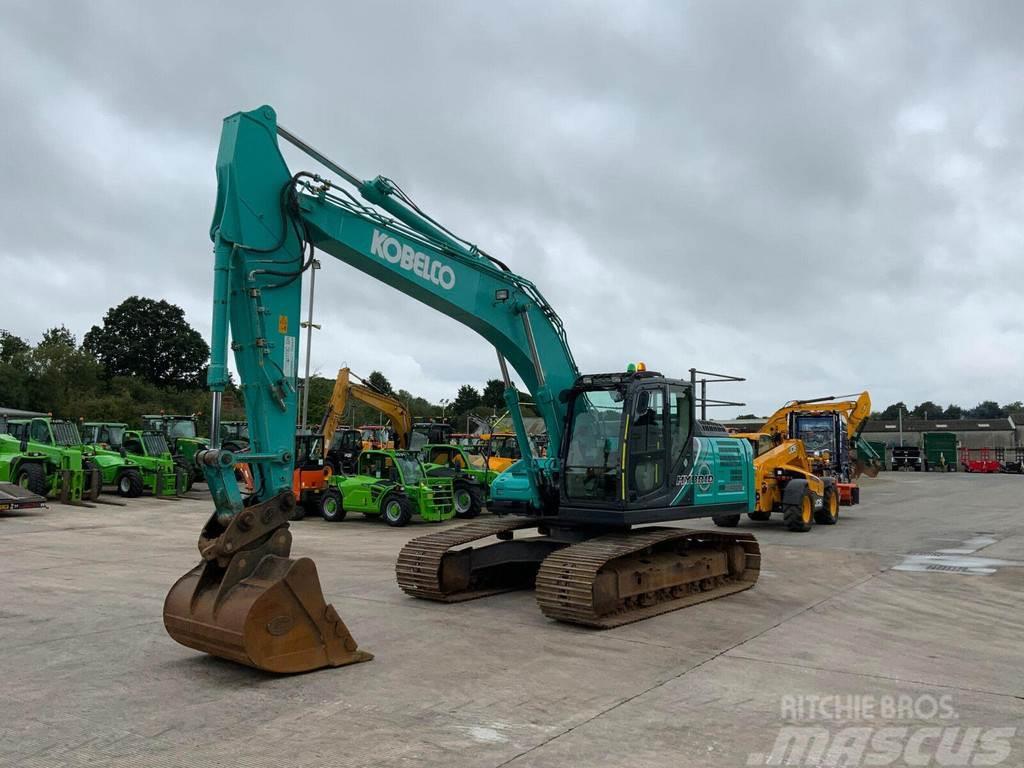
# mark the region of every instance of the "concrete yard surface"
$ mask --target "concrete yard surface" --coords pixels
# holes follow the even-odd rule
[[[289,677],[266,674],[194,652],[169,639],[161,622],[162,599],[173,582],[198,561],[195,540],[211,508],[209,501],[130,500],[126,506],[61,507],[0,516],[0,681],[0,766],[471,766],[476,767],[673,766],[819,765],[1024,765],[1024,476],[885,473],[863,483],[861,506],[842,509],[840,524],[801,534],[787,532],[778,521],[740,524],[762,542],[763,564],[758,585],[740,594],[603,632],[545,620],[528,591],[442,606],[406,597],[395,584],[394,561],[403,543],[438,527],[419,523],[399,530],[359,517],[332,525],[314,517],[293,524],[293,555],[314,558],[324,590],[360,644],[377,656],[372,662]]]

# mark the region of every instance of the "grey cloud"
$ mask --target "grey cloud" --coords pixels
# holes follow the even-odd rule
[[[80,336],[111,305],[133,292],[167,296],[185,307],[193,324],[206,330],[211,276],[207,229],[214,191],[213,162],[223,115],[271,102],[287,125],[359,175],[391,175],[434,215],[538,283],[563,316],[579,363],[586,369],[616,368],[637,357],[681,377],[691,365],[740,373],[751,379],[728,393],[764,413],[787,398],[871,387],[876,401],[1020,399],[1022,322],[1012,310],[1024,297],[1014,274],[1024,236],[1020,197],[1022,102],[1019,4],[742,2],[694,3],[307,3],[299,9],[269,4],[13,3],[0,32],[0,95],[17,116],[3,127],[5,202],[0,208],[0,267],[25,287],[5,303],[1,324],[33,338],[52,322],[67,321]],[[397,386],[443,397],[461,383],[495,376],[493,353],[473,334],[343,265],[327,264],[318,277],[318,312],[324,325],[314,351],[313,366],[328,373],[345,359],[358,371],[382,366]],[[50,295],[65,314],[56,318],[33,296]]]

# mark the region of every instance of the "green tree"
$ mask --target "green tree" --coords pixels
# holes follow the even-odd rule
[[[1005,415],[1011,415],[1009,414],[1024,412],[1024,402],[1018,400],[1004,405],[1003,404],[1002,409]]]
[[[390,382],[381,371],[374,370],[369,375],[367,381],[374,389],[389,395],[393,395],[394,391]]]
[[[31,350],[31,346],[23,339],[11,333],[4,329],[0,329],[0,363],[9,363],[18,362]]]
[[[756,419],[757,417],[755,414],[752,413],[748,414],[742,414],[735,417],[737,420],[748,419]]]
[[[84,401],[99,390],[102,368],[86,350],[77,348],[76,339],[67,328],[61,326],[45,330],[42,339],[28,356],[28,365],[30,388],[27,407],[35,410],[52,412],[63,417],[73,418],[88,415],[83,412]]]
[[[951,403],[942,413],[942,418],[953,419],[959,419],[963,418],[963,409],[959,406]]]
[[[891,405],[882,411],[879,418],[884,419],[897,419],[901,410],[906,413],[907,409],[905,404],[901,401]]]
[[[494,409],[503,409],[505,406],[504,393],[505,389],[504,382],[498,379],[489,379],[485,385],[481,397],[481,404]]]
[[[451,407],[452,416],[457,419],[481,404],[481,396],[478,390],[470,385],[466,384],[461,386]]]
[[[915,406],[910,415],[916,418],[928,419],[931,420],[942,417],[943,413],[943,408],[931,401],[925,401]]]
[[[184,389],[201,387],[210,351],[201,335],[189,325],[181,308],[166,301],[133,296],[107,311],[102,326],[93,326],[83,339],[83,347],[101,363],[108,377],[121,376],[137,376],[153,384]]]
[[[1006,415],[996,401],[987,400],[980,403],[973,408],[967,411],[967,415],[971,418],[979,419],[998,418]]]
[[[28,363],[31,347],[25,340],[0,328],[0,405],[15,408],[28,408],[30,393],[29,367]]]

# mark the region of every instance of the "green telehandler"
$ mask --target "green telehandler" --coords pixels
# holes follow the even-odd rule
[[[31,443],[53,446],[65,446],[79,450],[82,455],[83,469],[93,476],[85,478],[87,488],[98,482],[100,492],[104,486],[115,486],[118,494],[123,497],[137,497],[143,492],[144,486],[141,470],[137,463],[120,452],[84,443],[77,427],[73,422],[49,417],[36,417],[31,419],[10,421],[12,427],[17,426],[19,437],[27,437]],[[96,501],[96,494],[91,498]]]
[[[171,497],[186,493],[189,487],[188,474],[184,467],[175,463],[165,439],[161,433],[129,430],[126,424],[113,422],[84,422],[82,426],[82,436],[86,445],[95,450],[107,452],[115,452],[127,458],[137,466],[141,476],[142,490],[159,497]],[[118,480],[118,492],[125,496],[138,495],[130,492],[129,486],[134,484],[134,477],[124,472]],[[104,482],[108,479],[105,473]]]
[[[205,480],[202,470],[196,465],[195,458],[197,453],[210,447],[209,439],[198,437],[197,420],[195,415],[172,415],[160,413],[142,416],[143,430],[162,434],[169,446],[175,462],[188,471],[189,487],[195,482]]]
[[[81,504],[83,500],[94,501],[99,497],[102,480],[100,470],[91,458],[85,455],[77,429],[72,422],[41,417],[30,419],[9,420],[0,417],[0,481],[13,482],[34,493],[66,503]]]
[[[455,516],[452,479],[447,477],[429,477],[415,452],[398,450],[364,450],[359,457],[356,475],[330,475],[327,488],[320,497],[320,510],[323,518],[331,522],[342,521],[350,511],[359,512],[368,517],[381,517],[389,526],[398,527],[407,525],[415,514],[425,521],[444,521]]]

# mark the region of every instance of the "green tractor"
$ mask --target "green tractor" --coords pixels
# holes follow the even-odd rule
[[[184,468],[175,463],[163,435],[157,432],[145,432],[127,429],[127,424],[111,422],[87,422],[82,425],[83,442],[96,449],[117,452],[131,460],[140,470],[143,490],[159,497],[176,496],[186,492],[190,486],[189,474]],[[126,486],[134,480],[123,474],[118,483],[118,492],[129,497]],[[104,482],[108,481],[105,474]]]
[[[40,417],[31,419],[0,420],[0,481],[12,482],[43,497],[56,498],[65,503],[80,503],[84,500],[97,500],[101,489],[101,473],[91,457],[85,455],[79,434],[72,422]]]
[[[248,450],[249,444],[249,438],[248,423],[245,421],[222,421],[220,426],[221,448],[237,453]]]
[[[195,463],[196,452],[210,448],[209,440],[198,436],[197,421],[195,415],[180,415],[152,414],[142,416],[144,432],[157,432],[163,435],[171,450],[175,462],[182,466],[188,473],[191,483],[205,480],[202,470]]]
[[[471,448],[462,445],[442,444],[427,444],[420,449],[420,457],[428,477],[451,477],[453,481],[453,488],[456,517],[471,518],[479,515],[488,498],[491,484],[500,473],[489,468],[489,457],[481,453],[474,453]]]
[[[453,479],[448,477],[429,477],[415,452],[395,450],[365,450],[358,458],[357,474],[348,476],[332,475],[320,500],[320,512],[324,519],[333,522],[344,520],[348,512],[359,512],[368,517],[380,517],[390,526],[398,527],[407,525],[415,514],[425,521],[442,521],[454,518]]]

